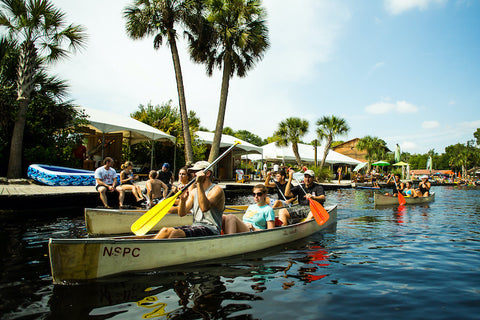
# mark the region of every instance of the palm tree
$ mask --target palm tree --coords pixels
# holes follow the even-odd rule
[[[235,74],[240,77],[246,76],[247,72],[254,67],[255,63],[263,58],[265,52],[269,46],[268,31],[265,20],[266,13],[259,0],[205,0],[205,19],[197,21],[197,26],[190,28],[191,33],[189,37],[191,58],[196,62],[205,63],[207,74],[211,77],[214,67],[223,68],[221,92],[215,132],[209,157],[210,163],[218,157],[221,138],[224,122],[230,79]]]
[[[1,0],[0,25],[6,28],[10,39],[15,40],[20,44],[20,53],[17,74],[17,99],[19,106],[12,135],[7,178],[21,178],[23,139],[27,110],[34,87],[34,77],[43,61],[50,62],[66,57],[69,53],[68,49],[75,50],[83,46],[86,37],[82,26],[72,24],[65,26],[65,14],[51,4],[49,0]],[[67,50],[64,45],[68,45]]]
[[[124,11],[124,16],[127,21],[126,25],[127,33],[132,39],[141,39],[151,35],[154,35],[154,48],[158,49],[163,43],[164,38],[166,37],[171,51],[174,67],[179,101],[184,142],[185,154],[187,162],[193,162],[192,142],[190,133],[184,88],[182,72],[176,41],[177,32],[174,25],[180,23],[185,19],[186,13],[185,1],[179,0],[135,0],[133,5],[127,7]]]
[[[320,167],[320,171],[323,167],[328,153],[331,147],[333,139],[337,136],[347,134],[350,129],[345,120],[346,119],[336,117],[333,115],[329,117],[327,116],[322,117],[321,119],[317,121],[317,134],[320,140],[326,139],[326,144],[324,149],[324,153]]]
[[[385,156],[387,147],[385,141],[376,137],[366,136],[358,140],[356,147],[359,150],[365,150],[367,153],[366,157],[368,161],[381,160]]]
[[[302,165],[300,156],[298,150],[298,143],[300,143],[301,139],[308,131],[309,124],[307,120],[302,119],[294,117],[291,117],[279,123],[278,128],[274,134],[277,138],[276,145],[281,146],[288,146],[289,143],[291,143],[292,147],[296,160],[298,166]]]

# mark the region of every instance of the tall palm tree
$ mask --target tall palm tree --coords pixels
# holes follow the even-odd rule
[[[300,143],[301,139],[308,131],[309,124],[307,120],[302,119],[294,117],[291,117],[279,123],[278,129],[276,130],[274,134],[277,138],[276,145],[281,146],[288,146],[289,143],[291,143],[292,147],[296,160],[298,166],[302,165],[300,156],[298,150],[298,143]]]
[[[358,140],[356,147],[359,150],[365,150],[367,153],[366,157],[368,161],[381,160],[385,156],[387,147],[385,141],[377,137],[366,136]]]
[[[333,115],[331,116],[324,116],[315,124],[318,126],[317,130],[317,134],[320,140],[324,139],[326,140],[326,144],[324,149],[324,153],[320,167],[320,171],[323,167],[328,153],[331,147],[333,139],[338,136],[342,135],[347,134],[350,128],[347,124],[345,119],[337,117]]]
[[[20,44],[20,54],[17,73],[17,99],[19,106],[12,135],[7,178],[18,178],[22,176],[21,168],[22,160],[23,138],[26,120],[26,114],[33,88],[35,74],[40,67],[39,63],[44,61],[49,62],[58,60],[67,56],[70,50],[74,51],[83,46],[86,37],[82,26],[65,23],[65,14],[60,10],[55,8],[49,0],[1,0],[0,25],[6,28],[10,39],[15,40]]]
[[[207,74],[211,76],[215,67],[223,70],[221,92],[215,132],[209,157],[210,163],[218,157],[226,109],[230,78],[235,74],[240,77],[246,76],[247,72],[254,67],[255,63],[263,58],[265,52],[269,46],[268,29],[265,20],[266,13],[259,0],[205,0],[205,16],[201,27],[191,28],[190,43],[190,51],[192,59],[196,62],[205,63]]]
[[[163,43],[164,38],[166,38],[171,51],[174,66],[180,109],[186,160],[188,162],[193,162],[192,142],[190,133],[184,88],[182,71],[176,42],[177,32],[174,25],[181,23],[185,19],[186,13],[185,1],[181,0],[135,0],[133,5],[127,7],[124,11],[124,16],[127,21],[126,25],[127,33],[132,39],[141,39],[150,36],[154,36],[154,48],[158,49]]]

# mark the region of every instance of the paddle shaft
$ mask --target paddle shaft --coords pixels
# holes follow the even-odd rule
[[[398,186],[396,182],[395,176],[394,175],[393,180],[394,182],[396,187],[397,193],[397,197],[400,205],[402,205],[406,203],[406,201],[402,194],[401,193],[398,189]]]
[[[310,204],[310,209],[318,225],[321,225],[326,222],[329,218],[329,214],[319,202],[314,200],[310,198],[308,198],[308,200]],[[307,195],[306,191],[301,184],[299,180],[295,177],[294,177],[297,182],[298,184],[299,182],[300,187],[305,194],[305,196]]]

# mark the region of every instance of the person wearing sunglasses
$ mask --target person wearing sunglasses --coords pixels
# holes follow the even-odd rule
[[[253,196],[255,204],[249,206],[246,211],[243,217],[243,222],[239,218],[232,214],[224,215],[223,226],[223,230],[224,234],[228,234],[269,229],[275,228],[275,215],[273,210],[267,202],[267,188],[262,184],[256,184],[253,189]]]

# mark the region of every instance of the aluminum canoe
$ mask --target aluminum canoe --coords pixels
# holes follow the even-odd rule
[[[374,194],[374,202],[375,206],[381,206],[398,205],[399,203],[398,199],[397,197],[389,196],[376,192]],[[435,194],[433,191],[429,196],[425,197],[406,197],[405,195],[406,204],[408,205],[421,204],[433,202],[435,199]]]
[[[131,237],[114,237],[67,239],[57,239],[51,238],[48,244],[52,277],[54,283],[75,283],[91,279],[95,279],[130,272],[153,270],[170,266],[193,263],[214,259],[224,258],[256,251],[302,239],[322,230],[326,231],[336,227],[337,217],[336,206],[326,208],[329,213],[330,217],[323,225],[318,225],[314,219],[287,226],[266,230],[226,235],[193,238],[171,239],[152,239],[147,236],[141,238]]]

